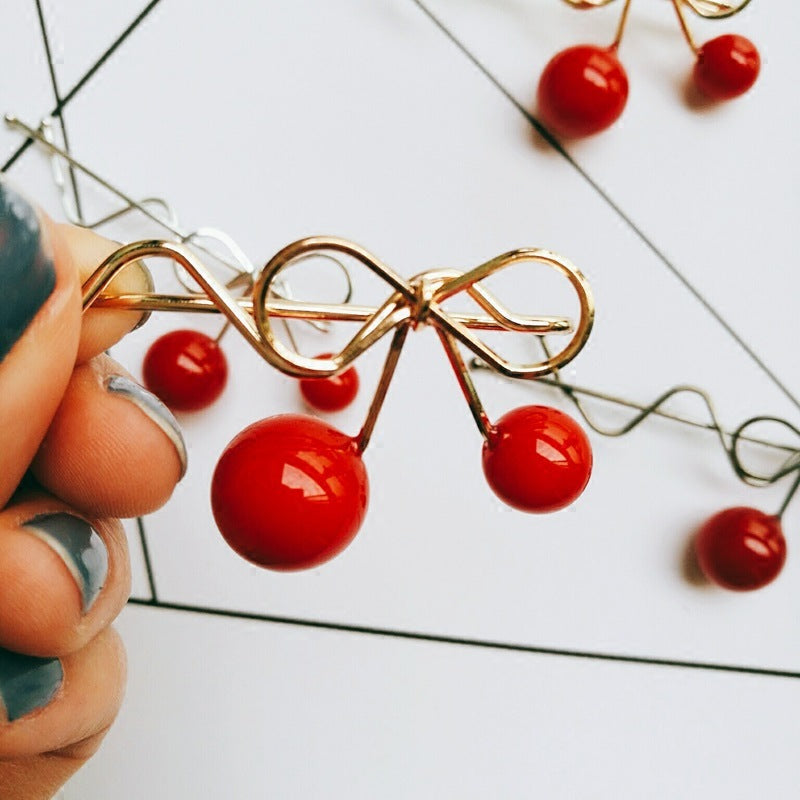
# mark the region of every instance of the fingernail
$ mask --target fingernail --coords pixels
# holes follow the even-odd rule
[[[0,648],[0,697],[6,710],[7,720],[11,722],[46,706],[57,693],[63,681],[63,668],[58,658],[42,658],[18,654]]]
[[[108,391],[126,398],[132,402],[154,422],[158,425],[168,437],[176,449],[181,465],[181,478],[185,475],[188,458],[184,439],[177,420],[165,405],[154,395],[146,390],[138,384],[124,376],[111,376],[106,381],[106,387]]]
[[[145,285],[145,291],[151,295],[155,290],[155,287],[152,274],[143,261],[140,260],[135,262],[135,265],[142,275]],[[140,319],[132,330],[131,332],[135,331],[143,327],[150,318],[152,313],[151,311],[147,311],[142,314]]]
[[[38,516],[26,522],[23,527],[50,546],[62,560],[75,580],[81,592],[83,613],[86,613],[95,601],[105,583],[108,570],[108,554],[104,542],[94,529],[84,520],[67,513],[52,513]]]
[[[0,362],[5,358],[54,289],[56,277],[52,259],[43,246],[39,220],[32,206],[20,195],[6,184],[0,181],[0,287]]]

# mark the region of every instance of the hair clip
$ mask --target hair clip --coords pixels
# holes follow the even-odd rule
[[[583,347],[591,331],[594,314],[593,298],[586,280],[569,261],[545,249],[519,249],[497,257],[466,272],[450,269],[428,270],[406,281],[360,246],[334,237],[311,237],[287,245],[270,260],[255,281],[250,299],[237,298],[182,244],[156,240],[125,245],[106,259],[83,285],[84,309],[94,306],[144,311],[219,311],[265,361],[282,372],[300,379],[326,378],[342,374],[361,355],[388,334],[392,337],[377,388],[362,428],[354,438],[316,418],[294,414],[271,417],[249,426],[229,443],[216,465],[211,488],[212,511],[221,533],[235,551],[256,564],[281,571],[315,567],[340,552],[355,537],[367,510],[368,477],[362,460],[408,333],[425,324],[436,331],[483,438],[483,469],[490,487],[505,503],[527,512],[546,512],[565,507],[579,496],[589,480],[592,464],[591,444],[580,426],[566,413],[540,405],[517,408],[491,424],[457,345],[461,344],[502,375],[526,380],[543,376],[571,361]],[[391,293],[380,307],[298,302],[278,296],[274,288],[284,269],[315,254],[346,256],[387,283]],[[508,267],[532,263],[545,265],[566,278],[576,295],[581,312],[575,325],[567,318],[513,314],[480,282]],[[204,297],[145,294],[106,297],[101,292],[127,263],[152,256],[164,256],[178,263],[202,289]],[[300,354],[276,337],[272,321],[284,319],[360,322],[358,330],[338,353],[311,358]],[[518,364],[505,359],[478,337],[475,331],[510,331],[535,335],[572,334],[559,352],[532,363]],[[443,303],[464,292],[484,313],[445,311]]]
[[[784,419],[762,415],[749,418],[732,431],[726,431],[720,423],[710,396],[700,388],[684,385],[672,387],[647,405],[565,382],[556,367],[550,377],[541,378],[540,382],[553,387],[570,400],[587,425],[599,435],[621,438],[653,415],[691,427],[715,433],[736,476],[749,486],[762,487],[772,485],[785,478],[794,478],[776,513],[769,514],[752,507],[732,507],[714,514],[699,527],[693,538],[693,547],[698,566],[707,579],[724,588],[741,591],[758,589],[773,581],[781,573],[786,557],[786,543],[780,520],[800,487],[800,446],[770,440],[753,433],[757,425],[767,423],[778,426],[791,438],[800,440],[800,430]],[[633,416],[622,425],[611,427],[601,426],[587,410],[582,396],[634,410]],[[663,406],[675,396],[691,394],[700,397],[708,413],[708,422],[697,421],[664,410]],[[760,455],[768,455],[778,459],[777,465],[766,473],[744,466],[740,448],[745,444],[758,450]],[[469,366],[475,370],[485,367],[479,359],[473,359]],[[545,355],[550,352],[544,335],[539,341]]]
[[[614,39],[608,47],[586,44],[570,47],[556,54],[545,67],[539,81],[537,93],[537,112],[544,125],[558,135],[568,138],[578,138],[595,134],[611,126],[623,112],[628,98],[628,80],[626,72],[618,58],[618,51],[626,26],[631,0],[625,0]],[[698,16],[709,19],[721,19],[733,16],[749,4],[750,0],[733,4],[708,0],[669,0],[675,10],[682,33],[695,57],[692,79],[694,86],[707,98],[714,101],[731,99],[745,93],[756,81],[760,68],[760,56],[754,44],[744,37],[725,33],[698,46],[688,26],[685,10],[687,6]],[[605,6],[613,0],[563,0],[573,7],[583,9]]]
[[[217,228],[204,227],[189,231],[183,230],[173,206],[162,197],[152,196],[138,200],[121,190],[74,157],[56,142],[56,129],[51,118],[44,119],[36,130],[7,113],[5,119],[8,126],[24,132],[49,151],[54,182],[59,192],[65,217],[73,224],[93,230],[137,212],[168,231],[176,241],[187,244],[215,262],[226,274],[226,288],[246,294],[252,287],[257,271],[255,265],[233,238]],[[195,411],[206,408],[216,401],[225,389],[228,377],[228,362],[220,344],[230,327],[226,321],[215,338],[195,329],[183,328],[166,333],[153,342],[143,360],[142,375],[145,386],[174,411]],[[357,396],[359,381],[354,367],[339,375],[328,378],[307,378],[299,381],[300,393],[308,405],[315,409],[328,412],[341,410],[349,405]],[[77,201],[74,178],[69,173],[74,167],[119,199],[122,205],[90,222],[84,219]],[[173,271],[178,282],[190,293],[197,294],[200,290],[187,273],[175,263]],[[344,265],[328,256],[341,271],[346,284],[342,303],[349,302],[352,292],[350,276]],[[291,286],[284,280],[278,285],[280,296],[291,298]],[[325,323],[310,320],[309,325],[324,333],[327,329]],[[288,321],[284,320],[285,332],[296,348],[293,333]]]

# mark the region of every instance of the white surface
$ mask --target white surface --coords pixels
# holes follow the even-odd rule
[[[301,0],[252,6],[165,0],[70,104],[66,114],[74,153],[134,195],[166,195],[188,226],[213,225],[231,233],[257,263],[299,235],[330,233],[355,239],[406,276],[433,266],[469,267],[515,246],[543,246],[566,254],[589,276],[598,302],[598,320],[589,346],[564,373],[571,380],[647,402],[673,383],[697,383],[712,391],[724,422],[733,428],[748,415],[770,413],[798,421],[798,412],[585,180],[558,155],[534,142],[524,117],[410,0]],[[283,628],[139,609],[127,611],[123,625],[131,655],[131,688],[123,717],[104,750],[67,791],[67,797],[436,797],[449,796],[670,797],[703,791],[714,796],[775,796],[796,783],[790,724],[798,702],[794,681],[571,660]],[[173,602],[556,648],[800,670],[796,644],[800,562],[791,553],[799,520],[796,506],[785,517],[791,555],[781,579],[761,593],[734,595],[688,583],[682,564],[693,528],[722,507],[743,504],[774,510],[785,488],[753,490],[738,484],[712,437],[653,421],[622,442],[592,437],[597,464],[589,489],[573,508],[550,517],[529,517],[503,508],[482,481],[479,438],[434,335],[411,336],[366,458],[372,489],[370,513],[359,537],[342,557],[310,574],[276,575],[248,566],[227,550],[210,520],[206,487],[224,443],[246,424],[271,413],[301,408],[293,381],[272,372],[233,336],[225,339],[234,378],[220,405],[185,422],[191,469],[169,505],[146,521],[160,598]],[[667,4],[635,9],[623,52],[635,90],[621,123],[600,137],[574,146],[572,154],[675,265],[710,298],[791,388],[800,389],[794,349],[799,278],[791,258],[798,194],[792,104],[794,5],[775,1],[768,12],[759,6],[712,31],[738,30],[756,40],[767,62],[761,81],[748,97],[701,115],[683,106],[672,82],[689,64]],[[543,63],[567,43],[607,38],[609,10],[580,14],[555,3],[438,0],[429,4],[525,106]],[[80,10],[52,1],[48,9],[67,89],[141,6],[83,0]],[[34,119],[52,106],[44,61],[14,79],[11,110]],[[492,417],[526,401],[562,404],[558,396],[481,375],[477,384]],[[11,175],[57,213],[45,158],[31,151]],[[38,28],[24,15],[1,34],[8,64],[39,52]],[[377,348],[359,364],[364,389],[356,407],[333,419],[348,432],[358,427],[381,361]],[[142,352],[158,333],[184,322],[161,316],[131,338],[116,354],[136,373]],[[544,297],[522,298],[505,287],[516,308],[554,314]],[[108,231],[120,239],[160,233],[140,224]],[[387,293],[356,275],[356,290],[372,302]],[[134,547],[135,589],[146,593],[140,550]],[[82,181],[90,209],[105,209],[107,200]],[[728,722],[733,696],[748,734]],[[0,152],[11,152],[17,138],[0,129]]]

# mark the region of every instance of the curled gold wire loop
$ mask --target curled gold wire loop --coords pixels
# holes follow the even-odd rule
[[[310,237],[289,245],[275,255],[265,267],[254,288],[253,310],[256,323],[273,355],[272,363],[286,373],[300,377],[316,376],[323,377],[337,374],[391,330],[405,324],[413,328],[421,324],[429,324],[451,335],[500,373],[509,377],[534,378],[551,372],[574,358],[586,342],[591,331],[594,315],[593,299],[587,282],[580,272],[567,260],[549,251],[538,249],[515,250],[497,257],[466,272],[454,270],[432,270],[424,272],[407,281],[367,251],[352,242],[332,237]],[[352,257],[386,282],[394,291],[382,305],[376,309],[339,353],[326,358],[308,358],[290,350],[273,335],[271,322],[272,308],[271,287],[283,269],[297,259],[331,251]],[[568,279],[577,295],[580,308],[580,318],[574,329],[568,319],[523,316],[511,313],[485,288],[478,285],[480,281],[504,269],[523,262],[544,264],[558,271]],[[504,359],[471,332],[475,328],[516,331],[543,335],[547,333],[573,333],[569,343],[556,355],[534,363],[519,365]],[[487,317],[451,313],[444,310],[441,303],[461,292],[465,292],[487,313]]]
[[[743,10],[752,0],[744,0],[732,3],[715,0],[681,0],[687,5],[699,16],[711,19],[719,19],[731,17]]]
[[[251,300],[234,299],[228,288],[214,276],[188,247],[171,241],[151,240],[125,245],[110,255],[83,285],[83,307],[97,306],[147,311],[214,311],[222,313],[268,363],[285,373],[297,377],[325,377],[338,374],[392,329],[429,324],[458,340],[487,363],[508,377],[533,378],[550,372],[574,358],[586,342],[593,324],[594,306],[590,289],[584,277],[569,261],[549,251],[536,249],[516,250],[493,259],[466,272],[454,270],[431,270],[406,281],[360,246],[336,237],[309,237],[288,245],[272,258],[256,279]],[[341,304],[305,303],[282,297],[278,289],[281,271],[316,255],[325,257],[331,252],[348,255],[383,279],[393,290],[388,299],[378,308]],[[503,269],[524,262],[538,262],[555,269],[567,278],[577,295],[581,314],[576,327],[567,318],[520,315],[507,310],[479,281]],[[117,273],[130,262],[147,257],[165,257],[184,268],[205,295],[176,296],[147,294],[110,296],[101,294]],[[287,347],[273,333],[273,318],[362,322],[362,326],[338,354],[324,358],[308,358]],[[504,359],[473,334],[473,330],[505,330],[537,334],[573,334],[562,352],[535,363],[518,365]],[[445,312],[440,304],[464,290],[486,314]]]

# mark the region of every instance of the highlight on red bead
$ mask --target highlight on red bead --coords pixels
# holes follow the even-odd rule
[[[595,134],[608,128],[618,119],[625,107],[628,95],[628,81],[626,73],[616,54],[616,48],[605,48],[592,45],[579,45],[562,51],[554,56],[546,66],[539,81],[537,95],[537,113],[543,124],[557,135],[567,138],[578,138]]]
[[[694,83],[703,94],[714,100],[725,100],[734,98],[743,94],[751,88],[757,79],[760,69],[760,56],[754,44],[744,37],[732,34],[726,34],[706,42],[699,48],[693,72]]]
[[[538,405],[518,407],[504,415],[494,426],[483,447],[483,469],[489,485],[501,500],[519,510],[536,513],[556,511],[570,504],[583,492],[590,478],[593,461],[591,445],[581,426],[569,415],[554,408]]]
[[[216,524],[228,544],[244,558],[262,567],[282,571],[300,570],[317,566],[327,561],[344,549],[358,532],[367,510],[369,488],[367,473],[355,440],[319,419],[304,415],[286,414],[265,419],[248,427],[232,440],[223,453],[214,472],[211,488],[211,503]]]
[[[310,406],[321,411],[334,412],[342,410],[351,404],[357,395],[359,387],[359,378],[355,367],[350,367],[338,375],[329,377],[311,378],[300,379],[299,383],[301,394]],[[327,353],[316,356],[320,358],[329,358],[331,354]]]
[[[151,346],[145,356],[143,366],[143,379],[146,387],[163,401],[167,406],[176,411],[193,411],[207,407],[219,397],[226,385],[228,372],[227,361],[222,350],[215,340],[200,332],[191,330],[177,330],[160,337]]]
[[[698,563],[702,571],[711,582],[728,589],[743,591],[761,588],[775,579],[783,567],[786,556],[786,543],[779,518],[750,507],[734,507],[718,513],[710,518],[696,534],[694,545]]]

